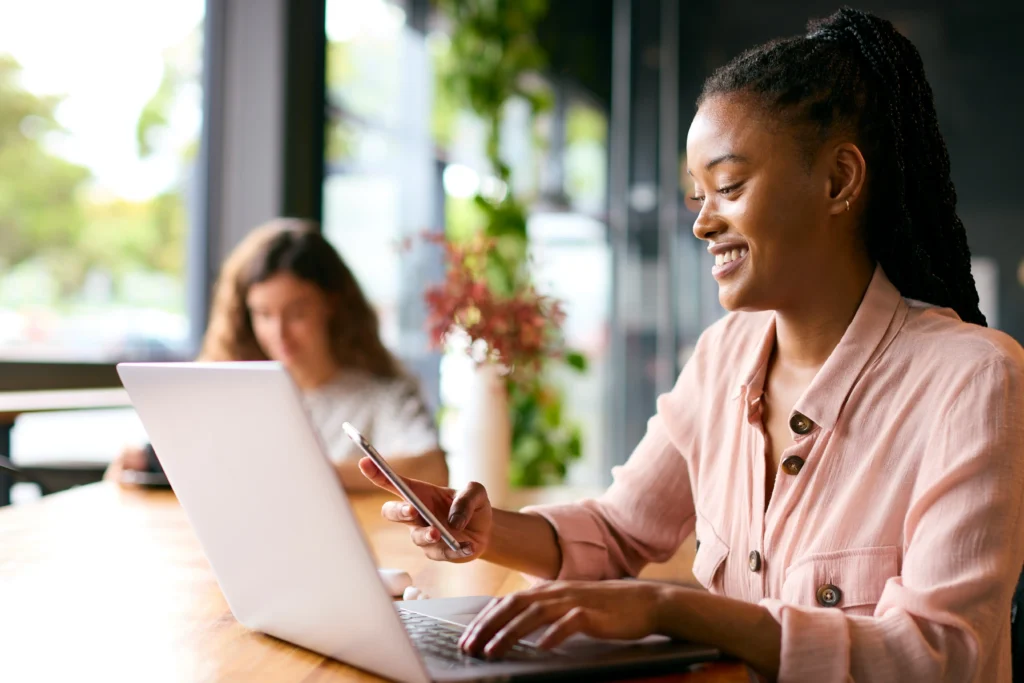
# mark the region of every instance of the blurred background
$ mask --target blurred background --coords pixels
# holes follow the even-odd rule
[[[276,214],[317,218],[379,311],[385,341],[421,379],[434,406],[457,406],[464,377],[457,363],[429,349],[422,291],[444,273],[440,255],[424,248],[397,249],[402,239],[441,228],[453,236],[472,231],[479,219],[471,199],[479,192],[503,192],[486,155],[487,123],[453,97],[444,80],[453,67],[452,36],[462,28],[427,0],[0,0],[0,392],[117,387],[116,361],[191,359],[206,325],[212,281],[223,258],[248,230]],[[838,7],[826,2],[731,0],[693,5],[674,0],[522,0],[539,16],[532,32],[545,63],[530,76],[544,106],[515,97],[503,105],[501,154],[511,167],[512,188],[527,208],[528,234],[540,284],[567,303],[566,341],[588,359],[586,372],[554,371],[567,414],[581,429],[581,454],[571,462],[566,481],[579,486],[604,485],[642,435],[659,392],[669,389],[701,331],[722,315],[708,255],[691,233],[694,216],[684,201],[685,136],[704,77],[737,53],[770,38],[802,32],[808,18],[827,15]],[[1014,85],[1024,66],[1024,8],[1018,3],[905,0],[862,5],[894,22],[921,50],[946,138],[984,310],[991,324],[1024,342],[1024,214],[1015,186],[1024,146],[1021,90]],[[68,461],[94,464],[97,472],[140,427],[129,409],[97,412],[22,415],[11,430],[10,454],[22,464]]]

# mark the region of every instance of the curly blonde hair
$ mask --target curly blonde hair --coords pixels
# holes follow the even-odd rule
[[[205,361],[250,361],[269,360],[256,339],[246,301],[249,288],[280,273],[287,273],[316,285],[336,303],[330,323],[333,355],[340,367],[361,370],[382,378],[393,378],[404,374],[400,365],[380,340],[378,319],[354,277],[337,252],[322,235],[317,222],[279,217],[251,231],[226,259],[216,283],[209,323],[198,359]]]

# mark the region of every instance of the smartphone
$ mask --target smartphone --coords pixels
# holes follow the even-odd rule
[[[395,487],[406,501],[411,504],[429,525],[437,530],[445,544],[454,552],[460,552],[461,548],[459,543],[450,532],[411,490],[405,482],[390,466],[367,439],[353,426],[345,421],[342,426],[346,434],[374,463],[383,474]]]

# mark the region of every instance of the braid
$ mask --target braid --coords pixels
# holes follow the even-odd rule
[[[853,135],[861,147],[870,170],[865,233],[868,250],[903,296],[954,309],[964,321],[985,325],[973,276],[965,229],[956,212],[956,192],[950,176],[949,155],[938,126],[932,93],[918,50],[886,20],[845,7],[826,19],[810,22],[807,36],[776,40],[746,52],[715,72],[707,81],[697,105],[712,95],[744,91],[757,96],[771,113],[797,125],[811,159],[812,150],[838,129]]]

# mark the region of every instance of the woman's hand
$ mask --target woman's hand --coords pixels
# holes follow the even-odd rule
[[[410,535],[414,544],[422,548],[428,559],[461,563],[471,561],[484,553],[490,542],[493,513],[486,491],[480,484],[472,483],[460,492],[409,478],[405,480],[414,493],[435,516],[448,527],[462,547],[461,553],[451,550],[441,539],[437,530],[429,526],[412,505],[402,501],[389,501],[382,506],[382,516],[390,521],[410,526]],[[399,496],[395,488],[380,471],[369,457],[359,460],[359,467],[364,476],[379,487]]]
[[[147,457],[144,449],[132,446],[127,446],[121,452],[110,464],[104,474],[104,480],[121,483],[121,476],[123,471],[127,470],[144,471],[147,467]]]
[[[596,638],[634,640],[659,632],[660,608],[662,601],[662,590],[659,584],[640,581],[603,581],[599,582],[552,582],[493,601],[481,611],[465,631],[459,645],[467,654],[499,658],[520,640],[539,629],[547,627],[537,646],[547,649],[556,647],[573,634],[582,633]]]

